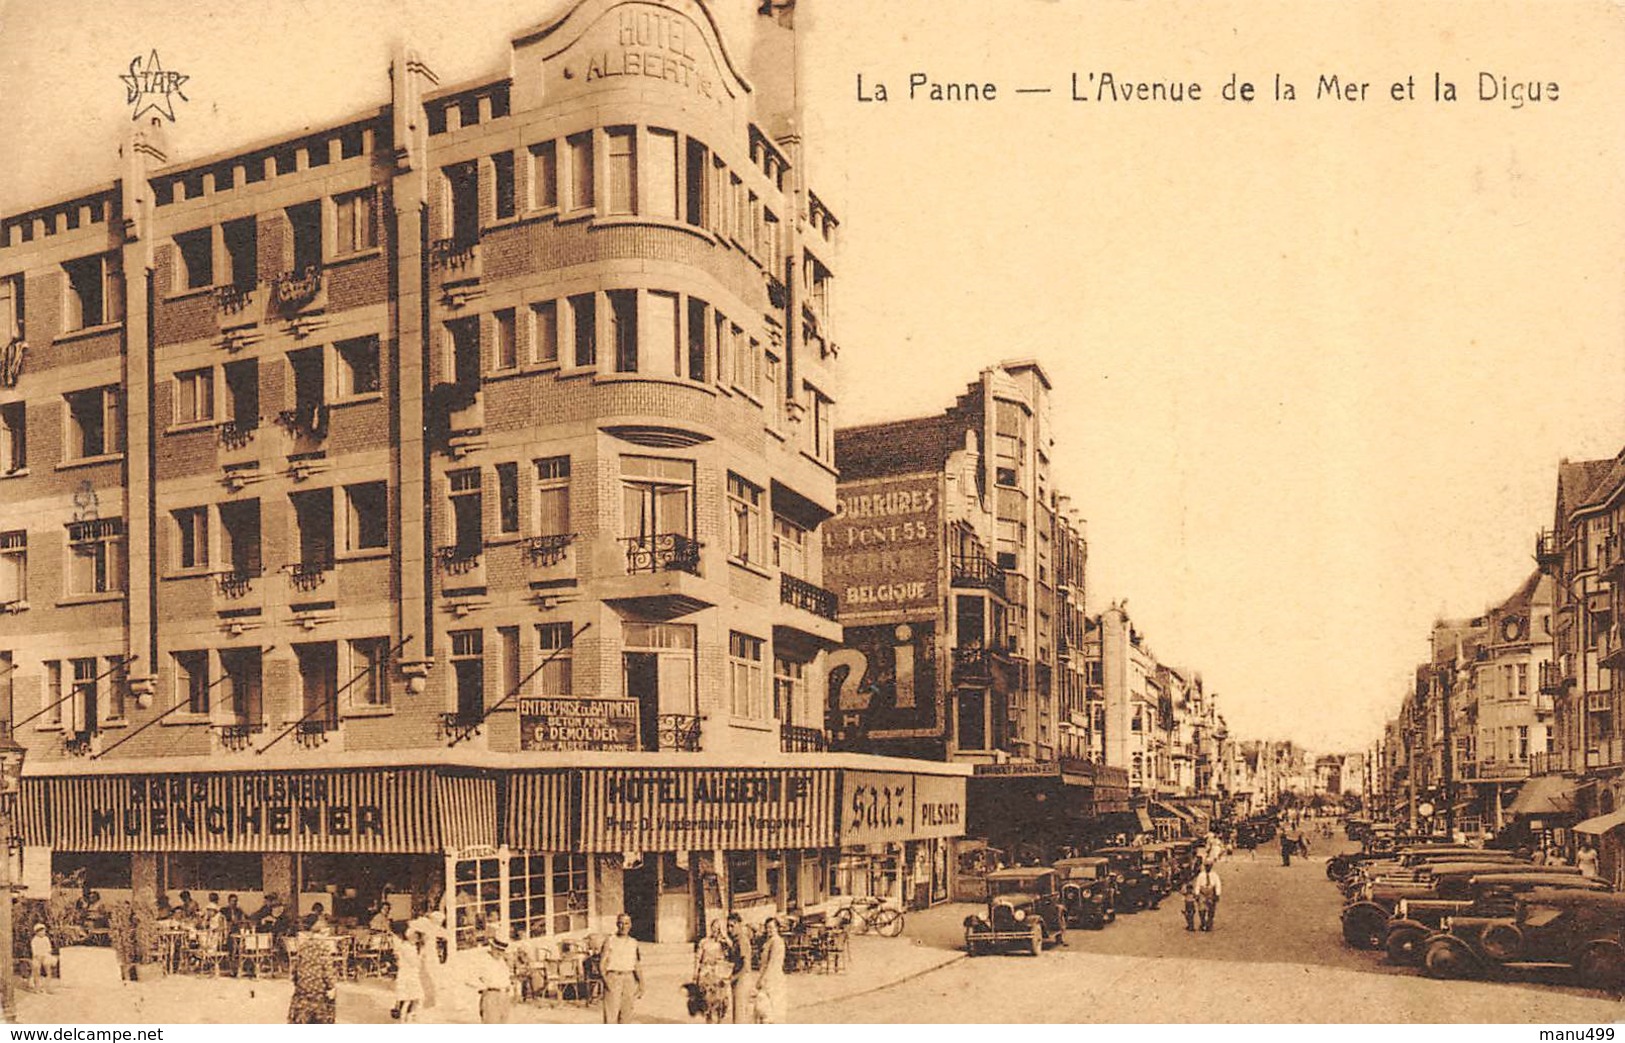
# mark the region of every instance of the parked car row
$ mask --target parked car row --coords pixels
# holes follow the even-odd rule
[[[1393,964],[1420,967],[1433,977],[1515,976],[1533,970],[1565,972],[1584,986],[1612,990],[1625,989],[1625,895],[1615,894],[1609,885],[1568,866],[1536,865],[1520,854],[1434,841],[1344,856],[1328,865],[1328,874],[1343,890],[1342,930],[1346,943],[1357,948],[1382,951]]]
[[[1066,928],[1103,929],[1121,913],[1158,908],[1161,901],[1200,871],[1199,841],[1188,838],[1142,845],[1103,847],[1086,856],[1058,860],[1051,867],[1021,867],[995,870],[987,875],[988,893],[986,914],[968,916],[964,922],[966,952],[972,956],[1012,949],[1038,955],[1048,946],[1063,943]]]

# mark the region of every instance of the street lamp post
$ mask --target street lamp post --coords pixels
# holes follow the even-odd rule
[[[17,801],[20,792],[22,769],[27,750],[14,739],[9,721],[0,723],[0,839],[5,845],[4,857],[0,859],[0,945],[4,946],[3,957],[0,961],[0,1010],[7,1025],[16,1021],[14,972],[15,964],[11,867],[11,849]]]

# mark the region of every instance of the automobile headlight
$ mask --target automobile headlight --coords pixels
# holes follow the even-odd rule
[[[1019,908],[1013,911],[1013,916],[1016,921],[1023,921],[1026,917],[1026,910]]]

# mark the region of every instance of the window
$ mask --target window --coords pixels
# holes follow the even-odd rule
[[[1517,666],[1517,695],[1526,697],[1529,693],[1529,668],[1527,663],[1519,663]]]
[[[596,297],[593,293],[569,297],[569,301],[572,324],[574,351],[574,365],[580,367],[596,366],[597,331],[596,326]]]
[[[477,163],[469,161],[444,168],[445,202],[448,224],[447,235],[456,250],[465,249],[477,243],[479,238],[479,188]]]
[[[104,664],[102,676],[108,677],[106,697],[102,705],[101,719],[105,721],[122,720],[125,716],[125,693],[128,688],[127,670],[125,661],[121,658],[110,657],[103,660]]]
[[[0,533],[0,606],[8,605],[27,601],[27,530],[11,530]]]
[[[99,678],[98,660],[93,657],[75,658],[71,661],[73,676],[72,702],[73,706],[72,724],[73,730],[81,734],[95,732],[102,718],[98,704]]]
[[[516,210],[516,192],[514,158],[510,151],[492,155],[495,218],[500,220],[514,217]]]
[[[484,712],[483,631],[476,630],[450,631],[451,653],[457,714],[464,720],[477,720]]]
[[[692,461],[628,455],[622,457],[623,504],[623,531],[626,536],[643,538],[669,534],[691,536],[693,528],[694,465]]]
[[[570,458],[566,456],[535,460],[537,484],[536,495],[536,535],[562,535],[571,532],[570,499]]]
[[[172,654],[175,669],[176,703],[186,705],[185,713],[203,716],[208,715],[210,710],[209,702],[210,692],[208,653],[204,651],[177,651]]]
[[[27,467],[26,408],[24,402],[0,403],[0,474],[12,474],[23,470]]]
[[[389,642],[385,637],[363,638],[348,641],[350,660],[349,669],[351,702],[353,706],[367,708],[388,707],[391,703],[388,681],[388,664]]]
[[[177,534],[176,553],[176,567],[182,569],[206,568],[209,563],[209,512],[207,507],[193,507],[174,511],[172,515],[175,521]]]
[[[192,423],[212,420],[214,416],[214,375],[212,367],[177,373],[175,379],[175,399],[174,418],[176,424]]]
[[[747,342],[742,330],[734,325],[730,331],[730,343],[734,365],[732,380],[735,387],[754,397],[759,394],[758,385],[758,364],[760,352],[758,343],[752,339]]]
[[[765,685],[763,658],[764,642],[760,639],[736,632],[730,632],[729,648],[730,664],[730,711],[734,716],[754,720],[764,719]]]
[[[708,325],[706,313],[708,307],[705,301],[691,297],[688,301],[687,358],[687,375],[690,380],[701,382],[706,381],[706,365],[708,352],[707,335]]]
[[[779,219],[772,211],[764,209],[763,214],[763,260],[769,273],[775,275],[780,271],[781,227]]]
[[[762,514],[762,489],[730,472],[727,483],[727,492],[729,503],[729,556],[734,561],[759,564],[765,561],[763,546],[764,526]]]
[[[531,361],[538,363],[555,363],[559,360],[558,325],[558,317],[556,301],[548,301],[531,305]]]
[[[378,481],[345,486],[346,514],[345,549],[350,552],[384,548],[388,546],[388,505],[387,482]]]
[[[180,264],[182,283],[186,289],[198,289],[213,286],[213,229],[207,227],[175,235],[174,239]]]
[[[523,676],[521,665],[520,628],[516,626],[504,626],[497,629],[500,657],[501,679],[500,699],[515,697]]]
[[[807,529],[781,516],[775,515],[773,519],[773,565],[784,573],[804,580],[807,576],[807,557],[806,553]]]
[[[507,535],[518,534],[520,525],[518,466],[515,462],[497,463],[495,467],[498,483],[498,533]]]
[[[588,855],[550,855],[511,856],[509,863],[508,921],[512,938],[519,939],[587,930],[590,907]]]
[[[781,426],[784,420],[783,413],[784,395],[782,389],[782,369],[779,357],[770,352],[764,355],[765,371],[765,385],[761,393],[765,395],[770,422],[776,427]]]
[[[607,292],[610,308],[610,335],[615,350],[616,372],[635,373],[638,369],[638,337],[637,292],[632,289]]]
[[[955,699],[957,747],[963,750],[979,750],[992,748],[989,704],[992,696],[986,689],[965,689],[957,692]]]
[[[480,347],[480,324],[478,318],[466,318],[445,323],[451,351],[451,367],[454,380],[458,385],[476,390],[480,383],[481,370]]]
[[[22,274],[0,277],[0,343],[6,343],[23,336],[25,324],[25,282]]]
[[[552,140],[531,146],[530,151],[531,162],[530,199],[530,209],[554,209],[558,202],[558,173],[556,144]]]
[[[327,385],[325,355],[322,347],[309,347],[288,352],[287,356],[293,378],[295,405],[294,411],[296,423],[305,431],[318,437],[326,434],[326,391]]]
[[[496,329],[494,368],[498,370],[510,370],[518,367],[518,358],[515,309],[501,309],[494,313],[494,321]]]
[[[258,360],[251,358],[225,364],[224,371],[228,416],[240,432],[252,430],[258,427],[260,406]]]
[[[1131,724],[1131,731],[1138,732],[1143,731],[1143,713],[1141,707],[1136,706],[1134,709]]]
[[[834,457],[833,443],[834,425],[833,402],[817,390],[808,385],[808,390],[811,400],[813,422],[811,428],[813,443],[812,447],[815,458],[828,463],[833,463]]]
[[[763,889],[760,867],[760,853],[756,851],[727,851],[726,856],[729,891],[730,895],[744,895],[761,893]]]
[[[63,674],[61,661],[47,661],[43,663],[45,671],[45,690],[42,694],[42,719],[48,726],[61,727],[64,718]]]
[[[332,568],[334,557],[333,498],[331,488],[289,494],[293,504],[299,548],[299,562],[305,572],[324,572]]]
[[[337,645],[333,642],[293,644],[300,677],[301,704],[299,713],[308,724],[319,724],[328,730],[336,729],[338,719],[337,708],[338,668]]]
[[[314,200],[285,208],[293,236],[293,259],[292,274],[304,277],[313,270],[319,271],[323,265],[322,228],[322,200]]]
[[[572,658],[573,635],[570,623],[547,623],[537,625],[538,651],[543,662],[537,675],[535,691],[538,695],[565,696],[573,695]]]
[[[450,504],[452,511],[452,523],[455,548],[460,556],[466,558],[477,556],[483,547],[481,473],[477,468],[448,473]]]
[[[263,721],[263,683],[261,651],[257,648],[221,649],[219,653],[221,665],[228,687],[226,694],[232,718],[238,723],[258,723]]]
[[[608,199],[607,214],[633,214],[637,212],[637,170],[635,132],[632,127],[611,127],[606,130],[606,160],[608,167],[607,189]]]
[[[68,523],[69,551],[69,594],[84,595],[122,592],[124,588],[124,529],[122,519],[99,519]]]
[[[570,210],[581,210],[593,208],[595,202],[594,179],[593,134],[589,131],[571,136],[566,141],[569,154]]]
[[[645,174],[647,195],[642,212],[650,216],[676,220],[679,214],[678,186],[679,180],[678,137],[674,131],[651,129],[647,138],[649,149]]]
[[[339,359],[339,393],[344,396],[357,396],[381,392],[380,356],[378,337],[370,336],[339,342],[334,346]]]
[[[676,378],[684,372],[683,352],[680,347],[682,334],[679,325],[679,302],[677,294],[651,291],[644,295],[645,325],[644,341],[646,348],[643,361],[647,372],[664,377]]]
[[[67,394],[66,398],[69,420],[69,432],[66,459],[85,459],[116,453],[123,450],[123,428],[121,415],[119,390],[115,385]]]
[[[240,289],[251,289],[258,282],[257,223],[253,216],[224,222],[222,229],[227,260],[230,266],[230,284]]]
[[[118,321],[121,315],[118,297],[117,273],[110,256],[94,256],[64,263],[68,291],[67,298],[66,330],[84,329]]]
[[[686,141],[685,197],[684,218],[689,225],[702,226],[708,222],[709,204],[711,167],[706,146],[692,139]]]
[[[1518,725],[1517,730],[1517,753],[1516,760],[1525,761],[1529,758],[1529,729],[1527,725]]]
[[[785,724],[795,724],[797,708],[806,705],[806,663],[775,655],[774,663],[773,714],[775,719]]]
[[[227,559],[224,563],[232,576],[247,578],[260,575],[262,569],[261,544],[260,500],[249,500],[221,503],[218,507],[219,519],[224,539],[222,549]]]

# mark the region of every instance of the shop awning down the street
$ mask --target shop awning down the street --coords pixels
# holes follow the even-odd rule
[[[1508,811],[1513,815],[1544,815],[1568,813],[1574,811],[1574,781],[1560,776],[1550,775],[1536,777],[1524,784]]]
[[[1625,809],[1608,814],[1597,816],[1582,822],[1573,827],[1575,832],[1597,835],[1602,835],[1614,829],[1625,825]]]
[[[1154,831],[1154,826],[1145,808],[1137,808],[1131,811],[1114,812],[1101,816],[1101,823],[1107,831],[1127,833],[1149,833]]]

